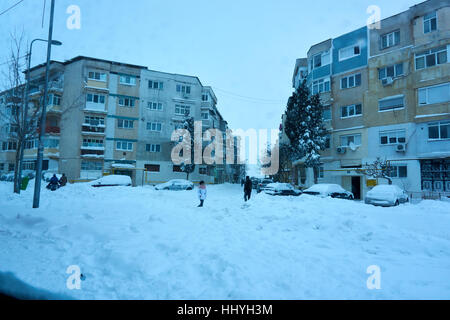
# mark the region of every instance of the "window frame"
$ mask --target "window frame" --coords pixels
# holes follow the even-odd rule
[[[438,27],[438,20],[437,11],[433,11],[435,12],[429,13],[423,16],[423,30],[424,34],[433,33],[431,32],[437,31]],[[435,20],[435,29],[432,29],[432,20]],[[426,31],[426,26],[428,25],[429,27],[429,31]],[[434,16],[432,17],[430,17],[428,16],[432,15]]]
[[[401,40],[401,36],[400,29],[398,29],[384,34],[380,36],[380,50],[384,50],[388,48],[393,47],[399,44]],[[383,45],[383,40],[386,36],[386,46]],[[390,45],[389,36],[392,36],[392,45],[391,43]],[[398,38],[397,36],[398,34]]]
[[[362,74],[360,73],[357,73],[342,77],[340,82],[341,88],[341,90],[349,89],[358,87],[362,85]],[[352,86],[348,85],[350,84],[350,79],[353,79],[353,84]],[[343,86],[343,83],[344,79],[346,83],[346,87]],[[359,83],[357,86],[357,78],[359,75]]]
[[[349,147],[348,139],[349,137],[353,137],[353,143],[354,143],[356,147],[360,147],[362,144],[362,134],[360,133],[357,133],[353,134],[341,135],[339,141],[341,146],[339,147],[345,148]],[[347,140],[347,144],[345,145],[341,142],[343,142],[342,138],[346,138]],[[356,142],[356,137],[358,137],[359,135],[359,139],[360,141],[358,145]]]
[[[131,142],[124,140],[117,140],[115,146],[117,151],[133,152],[134,147],[133,146],[133,142]],[[123,144],[126,143],[126,148],[127,149],[123,148]],[[118,147],[118,145],[120,142],[120,147]],[[131,148],[130,150],[130,146],[131,144]]]
[[[400,144],[404,144],[406,143],[406,129],[399,129],[395,130],[381,131],[379,133],[379,145],[382,146],[392,146]],[[383,136],[387,138],[387,143],[383,144],[382,140]],[[391,142],[391,140],[395,135],[396,142]],[[404,142],[401,142],[398,140],[402,138],[405,140]]]
[[[380,103],[383,102],[391,100],[399,99],[400,97],[401,96],[395,97],[388,97],[381,99],[378,100],[378,112],[390,112],[395,111],[402,110],[406,108],[405,97],[405,95],[401,95],[402,101],[403,102],[401,107],[394,107],[396,108],[391,107],[390,109],[381,110],[380,107]]]
[[[136,86],[137,84],[137,76],[129,75],[119,75],[119,84],[129,86]],[[131,82],[126,81],[128,78],[130,81]],[[125,81],[122,80],[125,79]]]
[[[90,80],[100,82],[107,82],[107,74],[103,72],[95,71],[88,71],[88,80]],[[91,73],[94,74],[94,77],[90,77]],[[99,75],[98,80],[96,77],[97,73]],[[102,76],[104,76],[104,79],[102,79]]]
[[[151,132],[162,132],[162,130],[163,124],[160,122],[154,122],[148,121],[146,125],[146,130],[150,131]],[[154,124],[156,128],[154,129],[153,130],[153,126]],[[158,131],[158,125],[160,129]]]
[[[357,57],[361,55],[361,46],[359,45],[350,45],[352,46],[343,47],[345,48],[340,48],[338,51],[338,58],[339,62],[340,62],[351,59]],[[353,48],[353,55],[352,55],[348,57],[342,58],[342,53],[344,50],[348,50],[350,49]],[[357,54],[354,53],[356,48],[358,48],[359,53]]]
[[[343,119],[353,118],[357,117],[361,117],[363,114],[363,107],[362,103],[356,103],[358,104],[346,105],[348,106],[343,106],[340,108],[341,112],[340,118]],[[349,111],[351,107],[354,111],[354,114],[352,115],[351,116]],[[343,116],[342,110],[343,112],[344,108],[348,111],[346,111],[347,115],[345,116]],[[356,107],[360,106],[361,113],[360,111],[359,115],[357,112],[358,108]]]
[[[417,95],[418,106],[425,106],[450,102],[450,82],[446,82],[448,83],[443,83],[431,86],[424,87],[420,88],[418,88],[418,97]],[[429,90],[434,88],[443,87],[446,86],[448,87],[449,94],[449,100],[445,101],[433,102],[431,103],[429,100]],[[425,97],[426,103],[421,103],[421,92],[422,92],[425,91]]]
[[[450,135],[446,138],[442,138],[442,132],[441,127],[444,126],[449,126],[450,128],[450,121],[446,120],[448,121],[443,120],[445,121],[440,121],[436,122],[428,123],[427,128],[428,126],[428,141],[443,141],[450,140]],[[430,138],[430,128],[432,127],[437,127],[439,136],[438,138]],[[449,133],[450,131],[450,129],[446,129],[448,130]]]

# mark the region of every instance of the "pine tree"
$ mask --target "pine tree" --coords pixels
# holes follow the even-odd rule
[[[320,164],[320,151],[325,150],[326,134],[326,130],[323,123],[323,108],[318,94],[311,96],[305,80],[303,82],[289,99],[285,113],[286,117],[284,130],[290,142],[291,153],[296,160],[305,158],[304,161],[306,167],[314,168],[314,173],[315,179],[317,182],[317,169]]]
[[[194,159],[194,118],[187,113],[186,112],[185,119],[183,125],[183,129],[187,130],[189,132],[191,139],[191,154],[190,163],[185,163],[183,162],[180,166],[181,171],[186,173],[186,179],[189,180],[189,177],[190,173],[194,172],[195,168]]]

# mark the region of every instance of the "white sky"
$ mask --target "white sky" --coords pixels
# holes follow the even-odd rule
[[[420,2],[419,0],[347,0],[343,1],[259,0],[224,1],[210,0],[174,1],[127,0],[56,0],[54,38],[64,43],[62,47],[53,47],[52,60],[66,60],[81,55],[147,66],[154,70],[198,76],[204,85],[212,85],[219,100],[218,107],[231,128],[278,128],[286,102],[292,91],[291,79],[296,59],[304,56],[311,45],[348,32],[365,25],[368,17],[366,10],[369,5],[378,5],[381,9],[382,18],[401,12]],[[7,60],[11,32],[24,30],[27,39],[47,38],[50,0],[47,1],[44,29],[41,24],[44,0],[25,0],[21,4],[0,17],[0,65]],[[73,4],[81,8],[81,30],[70,30],[66,28],[67,7]],[[46,47],[44,43],[35,43],[32,64],[36,65],[45,61]],[[19,0],[0,0],[0,12],[14,4]]]

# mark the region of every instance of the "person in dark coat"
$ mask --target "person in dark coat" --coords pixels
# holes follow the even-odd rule
[[[247,203],[248,200],[250,200],[252,191],[252,182],[249,177],[250,176],[247,176],[245,181],[244,188],[244,199]]]
[[[63,172],[62,176],[59,181],[60,186],[62,187],[66,186],[67,182],[67,178],[65,174]]]
[[[53,191],[55,191],[59,186],[59,180],[56,175],[55,173],[52,178],[50,180],[49,184],[47,185],[47,189],[49,189]]]

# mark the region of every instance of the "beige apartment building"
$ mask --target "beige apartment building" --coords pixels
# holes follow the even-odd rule
[[[388,183],[381,178],[377,181],[357,172],[378,157],[388,160],[390,164],[392,181],[416,196],[426,193],[450,193],[450,6],[447,1],[429,0],[414,6],[402,13],[382,20],[378,30],[374,25],[358,29],[336,38],[327,40],[312,46],[307,55],[308,74],[300,74],[297,62],[294,72],[294,88],[298,87],[299,77],[306,79],[312,93],[319,93],[324,107],[324,121],[331,135],[329,148],[322,153],[322,163],[319,182],[338,183],[361,199],[374,184]],[[300,159],[293,173],[294,182],[303,187],[313,184],[312,173],[305,173]]]
[[[51,173],[65,173],[71,182],[94,180],[111,173],[131,175],[134,185],[161,183],[176,178],[186,178],[186,174],[172,163],[170,155],[174,144],[171,140],[172,132],[184,121],[186,110],[197,121],[202,121],[203,132],[213,127],[225,131],[229,128],[217,108],[217,99],[211,87],[203,86],[197,77],[172,74],[148,70],[147,67],[87,57],[79,56],[65,62],[52,61],[50,67],[49,102],[47,113],[44,159],[44,170]],[[190,180],[197,181],[203,180],[212,183],[237,180],[230,165],[197,166],[190,176]],[[13,141],[9,144],[8,123],[3,123],[5,128],[2,135],[2,149],[0,153],[0,173],[6,173],[14,170],[15,147]],[[45,65],[39,65],[31,69],[30,102],[37,106],[42,97],[45,69]],[[37,139],[32,139],[26,143],[24,169],[34,170],[37,150]],[[5,102],[0,107],[8,108],[6,93],[0,102]]]

